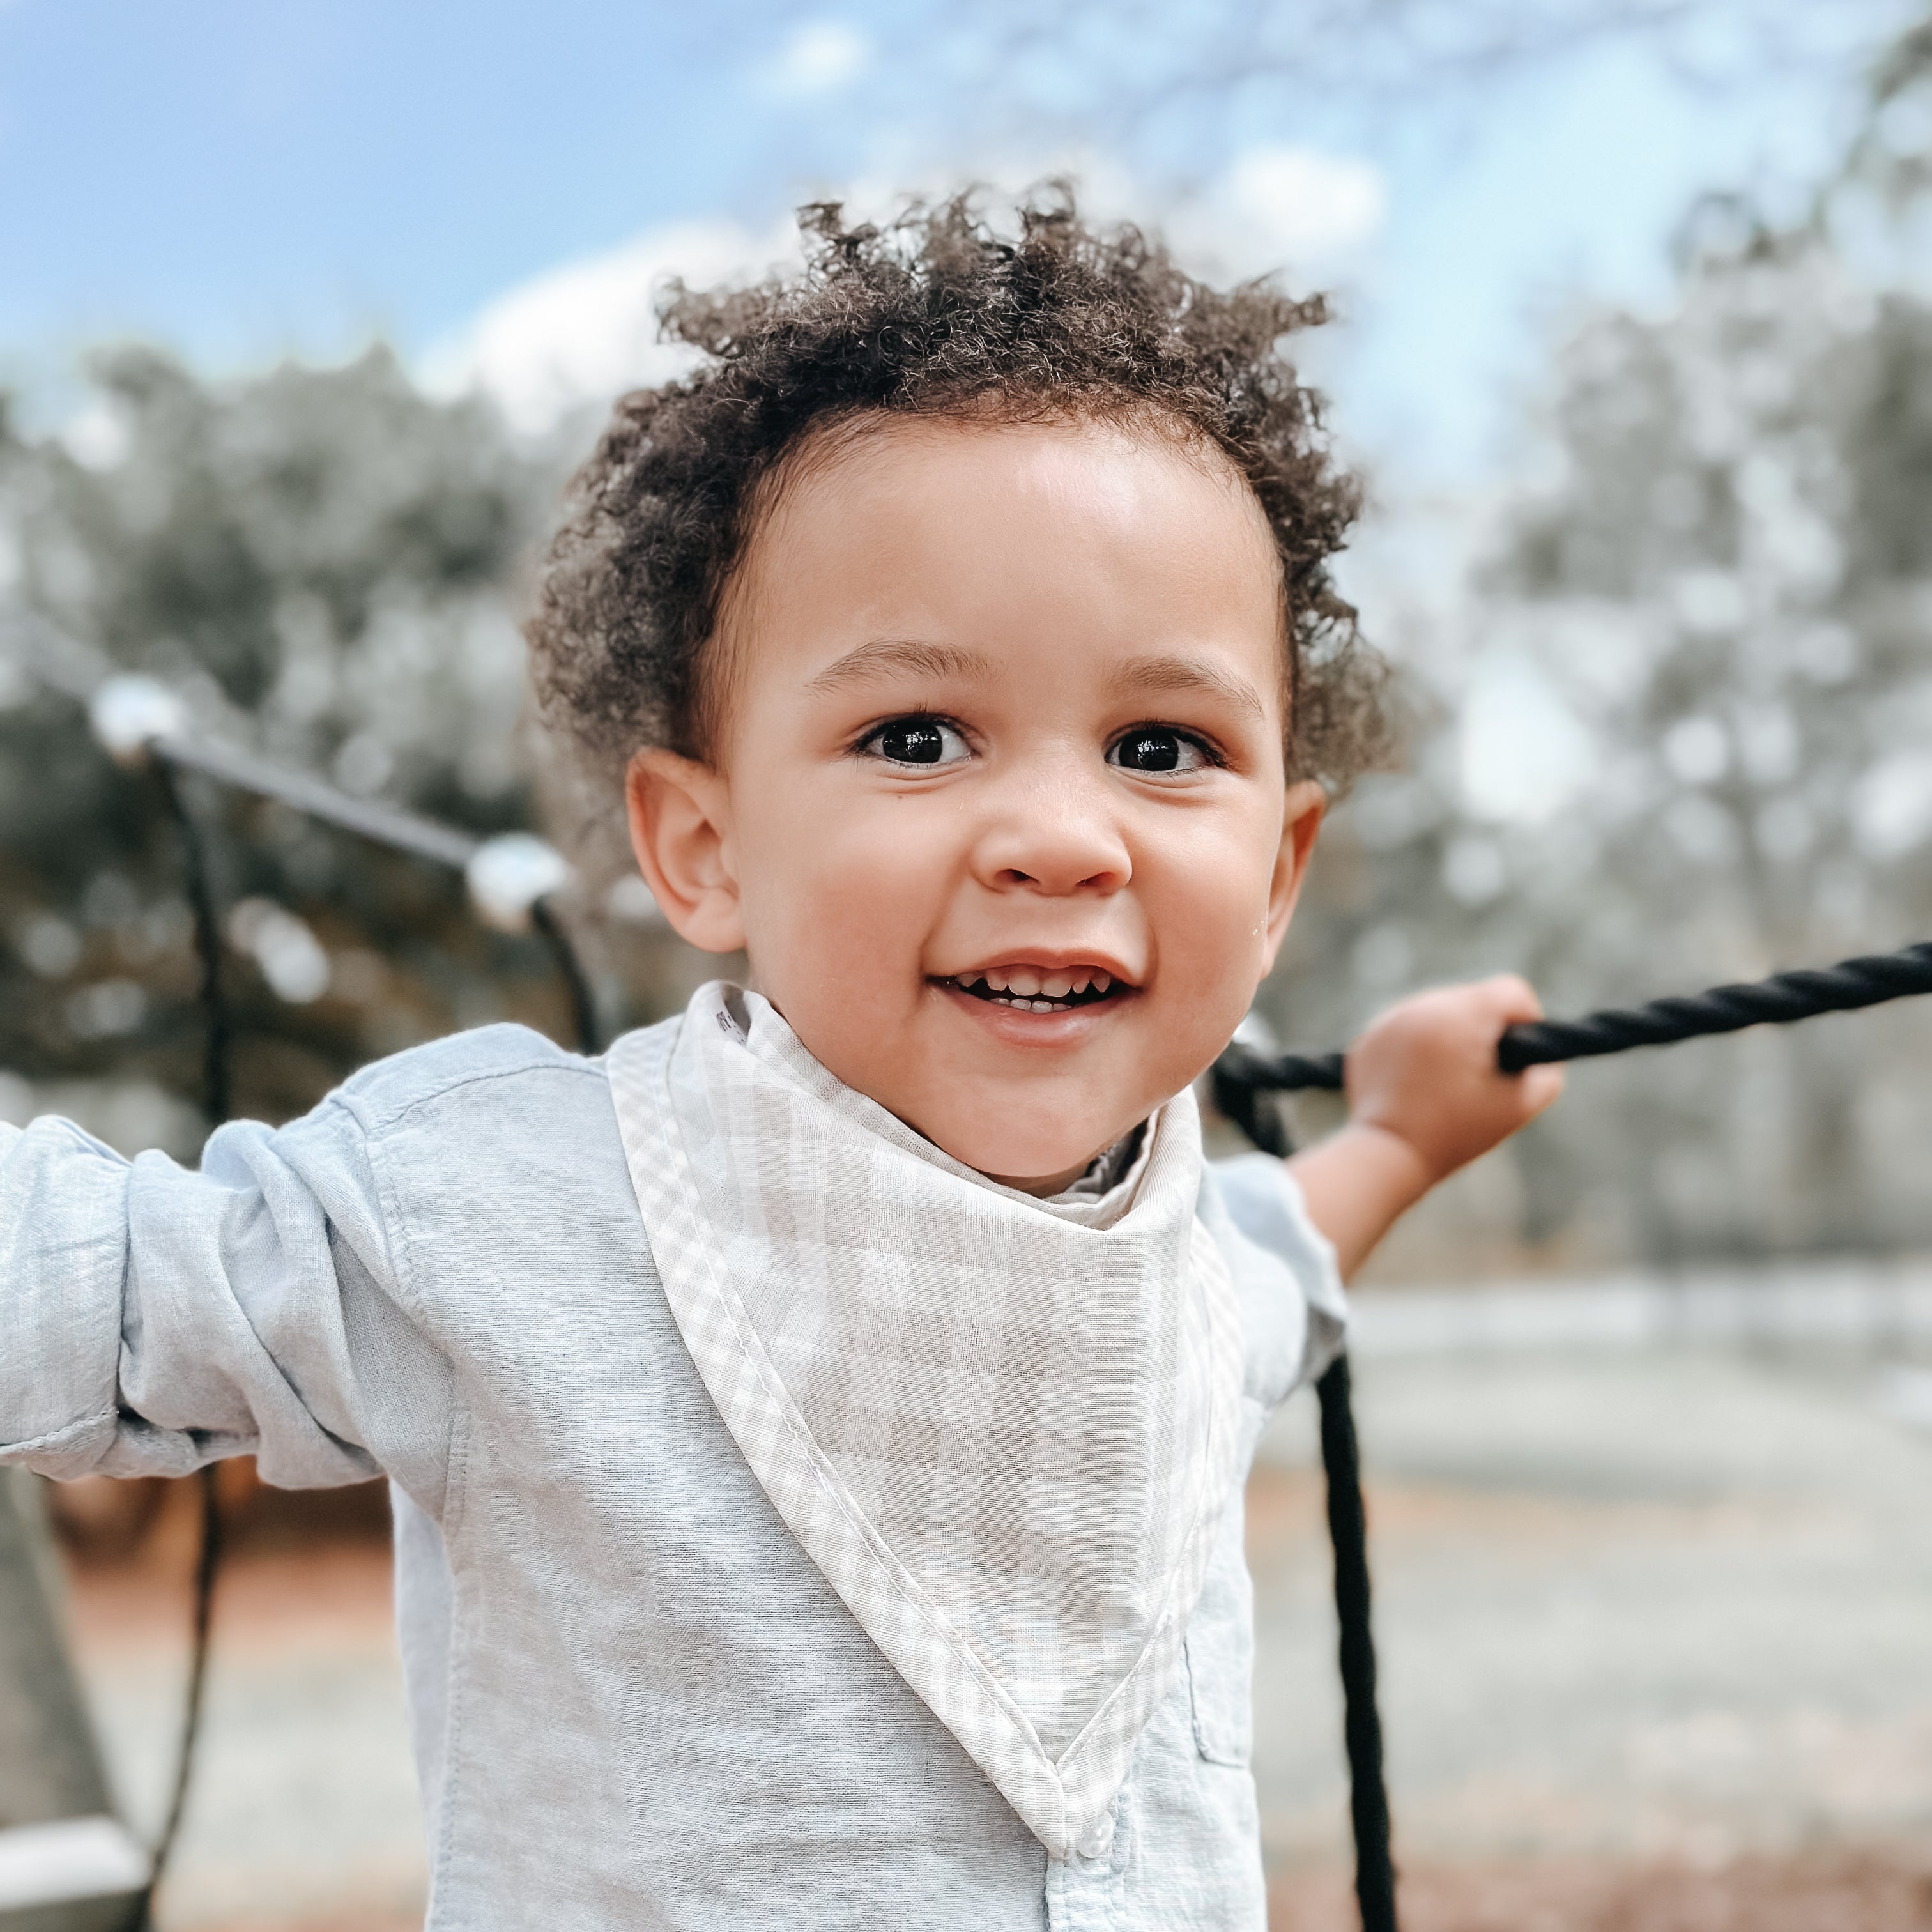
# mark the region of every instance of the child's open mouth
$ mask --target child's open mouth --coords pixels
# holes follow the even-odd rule
[[[1046,971],[1014,967],[977,970],[951,976],[938,982],[988,1003],[1018,1010],[1039,1012],[1067,1012],[1108,999],[1115,989],[1113,975],[1097,968],[1077,968]]]

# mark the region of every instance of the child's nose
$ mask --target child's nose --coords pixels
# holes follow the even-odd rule
[[[1054,896],[1118,891],[1132,878],[1132,862],[1127,846],[1104,800],[1090,796],[1090,788],[1064,782],[1040,784],[1006,800],[1000,818],[985,828],[975,847],[973,868],[982,883],[996,890],[1030,889]]]

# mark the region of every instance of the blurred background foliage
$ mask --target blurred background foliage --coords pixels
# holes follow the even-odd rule
[[[1775,221],[1740,198],[1714,196],[1685,212],[1676,298],[1666,313],[1589,312],[1552,331],[1523,465],[1460,592],[1407,609],[1377,639],[1402,665],[1412,729],[1403,770],[1368,779],[1334,815],[1285,961],[1260,1003],[1285,1044],[1328,1046],[1403,991],[1450,976],[1518,969],[1564,1011],[1887,947],[1932,934],[1932,311],[1902,268],[1932,180],[1932,23],[1904,33],[1874,74],[1865,124],[1808,213]],[[61,436],[0,436],[0,1112],[58,1106],[119,1142],[194,1149],[200,1024],[178,850],[154,784],[98,749],[76,696],[110,668],[148,671],[183,693],[200,728],[340,784],[488,832],[540,818],[517,619],[536,547],[586,425],[518,438],[482,400],[432,400],[389,354],[217,383],[150,350],[127,348],[92,365],[92,406]],[[1927,1246],[1932,1234],[1922,1156],[1932,1132],[1932,1013],[1921,1004],[1583,1069],[1568,1105],[1430,1210],[1411,1248],[1427,1269]],[[272,1118],[297,1112],[362,1060],[453,1028],[512,1016],[567,1037],[564,1000],[541,949],[478,928],[456,880],[268,806],[196,789],[216,842],[240,1018],[239,1104]],[[575,898],[610,1026],[656,1017],[706,970],[646,924],[636,883]]]
[[[1384,642],[1401,662],[1417,718],[1406,771],[1367,782],[1333,822],[1285,964],[1262,998],[1278,1033],[1299,1045],[1345,1036],[1376,1006],[1420,981],[1504,969],[1527,973],[1552,1010],[1574,1010],[1904,944],[1932,928],[1932,309],[1907,272],[1932,177],[1932,23],[1906,31],[1877,67],[1864,124],[1804,218],[1778,224],[1740,197],[1715,193],[1685,212],[1674,302],[1660,315],[1598,310],[1553,337],[1534,426],[1538,460],[1502,503],[1458,610],[1414,613]],[[1923,1150],[1932,1140],[1932,1012],[1911,1005],[1577,1069],[1572,1100],[1512,1146],[1508,1162],[1441,1201],[1408,1246],[1494,1258],[1505,1228],[1544,1261],[1665,1261],[1810,1250],[1883,1252],[1932,1242]],[[1494,764],[1508,765],[1514,796],[1496,796]]]
[[[339,369],[286,367],[255,381],[212,385],[156,352],[129,348],[92,364],[93,405],[65,439],[0,440],[0,512],[12,664],[0,696],[1,1066],[111,1133],[190,1151],[197,1143],[200,1016],[178,840],[152,777],[118,768],[93,740],[78,695],[111,670],[148,673],[181,693],[198,728],[364,795],[406,804],[484,834],[527,823],[531,792],[517,741],[524,686],[516,587],[559,482],[554,457],[514,448],[487,406],[428,400],[382,350]],[[274,1118],[302,1109],[360,1061],[447,1030],[509,1014],[560,1026],[563,1008],[540,948],[485,934],[471,917],[460,878],[190,778],[196,815],[208,826],[238,1023],[238,1104]]]
[[[1290,965],[1268,990],[1268,1007],[1287,1036],[1346,1032],[1372,1006],[1419,979],[1510,968],[1528,973],[1553,1010],[1577,1010],[1900,944],[1927,933],[1932,896],[1932,312],[1916,295],[1864,286],[1821,225],[1776,232],[1735,205],[1712,204],[1688,224],[1677,306],[1660,320],[1610,311],[1586,317],[1556,353],[1544,422],[1553,473],[1507,503],[1454,636],[1394,639],[1411,680],[1436,700],[1407,773],[1370,782],[1338,817]],[[1932,1120],[1923,1078],[1932,1014],[1911,1006],[1579,1069],[1576,1096],[1515,1154],[1523,1234],[1613,1258],[1923,1246],[1932,1233],[1922,1161]],[[1543,794],[1486,811],[1485,766],[1502,733],[1520,773],[1523,736],[1544,740]]]

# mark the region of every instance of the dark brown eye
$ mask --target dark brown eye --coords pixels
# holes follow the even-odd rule
[[[1117,740],[1109,752],[1109,761],[1132,772],[1159,774],[1198,770],[1208,762],[1199,744],[1186,734],[1167,727],[1138,727]]]
[[[912,718],[894,721],[878,729],[866,742],[865,748],[886,760],[899,764],[928,767],[949,763],[968,754],[968,748],[957,728],[932,718]]]

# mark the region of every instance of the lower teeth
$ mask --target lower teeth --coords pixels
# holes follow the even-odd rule
[[[1094,1002],[1104,997],[1096,991],[1090,996],[1083,993],[1068,999],[1020,995],[974,985],[969,986],[954,980],[948,982],[958,990],[988,1003],[1004,1006],[1015,1010],[1044,1012],[1064,1012]]]

